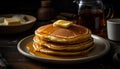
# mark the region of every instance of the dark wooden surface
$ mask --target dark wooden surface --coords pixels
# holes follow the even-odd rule
[[[118,64],[114,63],[112,56],[113,58],[114,50],[112,46],[114,45],[111,45],[111,49],[110,52],[101,58],[94,60],[90,62],[79,64],[56,64],[46,63],[34,60],[26,57],[20,54],[17,49],[17,43],[23,38],[30,35],[34,34],[34,30],[38,27],[42,25],[47,24],[48,23],[36,22],[37,25],[34,25],[33,28],[25,32],[19,34],[13,35],[0,35],[0,51],[4,56],[8,62],[9,64],[9,68],[7,69],[120,69],[116,67],[118,66],[116,65]]]

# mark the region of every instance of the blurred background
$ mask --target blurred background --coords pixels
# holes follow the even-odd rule
[[[13,13],[19,13],[30,14],[36,16],[37,16],[38,9],[39,9],[41,5],[40,1],[41,3],[41,0],[0,0],[0,14]],[[75,12],[73,13],[77,12],[75,10],[75,3],[74,5],[73,0],[50,0],[52,1],[52,5],[56,12],[56,13],[63,12]],[[120,6],[119,8],[120,5],[119,0],[103,0],[104,5],[106,5],[106,7],[112,7],[113,9],[114,17],[120,17]]]

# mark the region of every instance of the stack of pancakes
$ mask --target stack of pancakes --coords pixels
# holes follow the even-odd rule
[[[33,47],[35,51],[38,51],[46,54],[55,55],[75,55],[87,53],[94,48],[94,47],[93,43],[94,45],[93,38],[91,36],[91,31],[87,28],[83,26],[78,25],[71,23],[70,24],[68,23],[68,25],[64,26],[64,24],[67,24],[66,22],[68,21],[60,21],[64,23],[59,23],[59,21],[57,26],[57,23],[54,27],[54,24],[50,24],[39,27],[36,31],[35,29],[35,35],[33,39],[34,43],[33,41]]]

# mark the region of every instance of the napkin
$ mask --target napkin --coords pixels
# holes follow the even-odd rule
[[[110,41],[111,47],[112,45],[113,57],[113,62],[116,62],[114,63],[120,65],[120,42]]]

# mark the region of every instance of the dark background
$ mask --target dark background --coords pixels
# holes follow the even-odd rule
[[[30,14],[36,16],[37,16],[37,12],[39,7],[40,7],[40,1],[42,0],[0,0],[0,14],[13,13],[19,13]],[[74,12],[75,11],[74,8],[73,0],[52,0],[52,5],[54,9],[58,12]],[[120,17],[120,5],[119,0],[103,0],[103,3],[108,6],[112,6],[114,11],[114,17]]]

